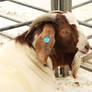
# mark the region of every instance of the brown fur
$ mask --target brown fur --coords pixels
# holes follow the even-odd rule
[[[32,47],[32,42],[34,41],[34,37],[37,33],[38,34],[38,38],[35,45],[36,46],[35,49],[39,59],[44,63],[42,64],[46,64],[48,56],[50,56],[50,57],[52,60],[53,65],[53,69],[55,69],[59,66],[69,65],[71,69],[71,65],[75,54],[76,54],[77,50],[76,46],[78,41],[78,33],[75,25],[71,25],[69,24],[64,16],[65,15],[63,15],[59,13],[57,13],[57,17],[56,22],[55,24],[49,22],[48,24],[48,22],[44,23],[40,23],[35,26],[31,31],[25,39],[25,36],[27,32],[26,32],[23,34],[15,38],[15,40],[23,44],[25,43]],[[49,44],[44,44],[42,41],[43,37],[46,36],[47,34],[50,37],[51,41]],[[51,33],[49,34],[48,34],[48,30]]]
[[[32,45],[34,38],[35,34],[40,34],[42,30],[42,26],[45,24],[41,24],[41,23],[36,26],[38,27],[34,27],[30,33],[29,33],[27,37],[26,36],[26,35],[29,30],[28,30],[22,34],[18,36],[15,38],[13,39],[16,40],[16,42],[20,42],[22,44],[27,44],[31,47],[34,47]]]
[[[55,43],[55,30],[52,24],[45,24],[43,28],[43,29],[42,33],[38,36],[35,46],[36,51],[37,55],[39,58],[43,63],[45,66],[47,63],[47,59],[50,54],[53,47]],[[50,38],[50,42],[48,43],[46,43],[43,41],[44,37],[49,37]]]
[[[69,65],[70,69],[71,67],[71,66],[75,53],[76,55],[77,50],[76,46],[78,41],[78,32],[75,25],[70,25],[67,21],[63,15],[58,14],[57,16],[57,20],[56,25],[57,25],[56,30],[56,42],[54,48],[54,53],[50,55],[51,58],[53,62],[53,68],[55,69],[59,66]]]

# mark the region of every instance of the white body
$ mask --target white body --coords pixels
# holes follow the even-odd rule
[[[2,45],[4,46],[0,48],[0,92],[57,92],[58,90],[56,89],[57,85],[56,87],[56,82],[53,71],[52,70],[52,65],[49,58],[48,63],[49,61],[48,67],[44,67],[42,63],[40,62],[36,56],[36,54],[34,50],[31,48],[27,46],[29,45],[22,45],[13,41],[8,43],[4,45]]]

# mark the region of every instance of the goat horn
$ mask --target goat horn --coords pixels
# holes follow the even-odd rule
[[[26,35],[25,37],[27,37],[29,33],[30,33],[32,29],[37,23],[46,22],[56,22],[56,14],[45,14],[41,16],[40,16],[34,20],[30,26],[29,30]]]

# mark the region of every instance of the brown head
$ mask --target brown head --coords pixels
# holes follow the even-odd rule
[[[61,49],[63,52],[70,53],[74,52],[76,50],[76,46],[78,41],[78,32],[76,26],[74,24],[70,25],[64,15],[58,14],[57,17],[57,22],[56,23],[58,27],[57,26],[57,30],[56,34],[57,32],[56,37],[57,41],[56,45],[61,46]]]

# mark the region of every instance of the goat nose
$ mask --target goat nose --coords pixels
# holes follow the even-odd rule
[[[86,46],[85,44],[85,49],[89,50],[90,46],[89,48],[89,44],[87,44]]]

